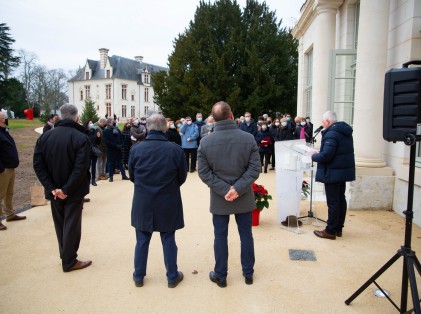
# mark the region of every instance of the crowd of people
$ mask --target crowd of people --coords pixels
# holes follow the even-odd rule
[[[197,161],[199,178],[210,188],[210,208],[214,230],[214,243],[215,265],[209,276],[210,281],[223,288],[227,286],[228,254],[228,226],[231,215],[235,216],[241,243],[241,266],[246,285],[253,284],[254,265],[255,261],[251,219],[251,212],[256,207],[252,185],[257,180],[263,168],[266,174],[270,159],[274,168],[274,142],[301,138],[311,143],[313,132],[313,126],[309,118],[296,117],[293,122],[289,113],[273,119],[265,114],[254,121],[248,111],[242,117],[235,119],[229,105],[222,101],[213,105],[211,115],[204,120],[201,113],[197,114],[194,122],[190,116],[174,121],[159,114],[154,114],[149,117],[127,119],[121,132],[114,118],[102,118],[97,121],[80,121],[77,108],[69,103],[61,107],[61,120],[53,115],[45,127],[50,127],[37,141],[34,152],[33,164],[35,172],[45,191],[45,198],[50,200],[63,271],[67,272],[86,268],[92,264],[91,260],[83,261],[76,258],[81,236],[81,222],[84,199],[97,180],[106,179],[113,183],[113,175],[119,172],[124,180],[131,180],[135,186],[133,197],[131,223],[136,232],[133,280],[138,288],[144,285],[149,245],[153,232],[160,232],[169,288],[175,288],[185,277],[178,269],[175,231],[184,227],[183,209],[180,187],[186,180],[188,171],[195,172]],[[345,194],[346,182],[355,180],[355,162],[353,146],[352,129],[347,123],[338,121],[335,113],[328,111],[323,116],[323,127],[320,151],[313,151],[311,158],[318,163],[316,180],[325,184],[328,213],[327,228],[313,233],[318,237],[333,240],[341,236],[347,209]],[[8,221],[25,220],[26,216],[18,216],[13,213],[11,202],[13,194],[14,171],[19,162],[16,146],[8,131],[5,114],[0,113],[0,141],[3,148],[0,154],[0,206]],[[6,226],[0,222],[0,230],[6,230]]]

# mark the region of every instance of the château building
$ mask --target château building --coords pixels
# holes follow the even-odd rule
[[[160,71],[167,71],[167,68],[143,62],[143,57],[138,56],[133,59],[130,59],[118,56],[108,56],[109,49],[101,48],[99,61],[87,59],[84,67],[80,69],[76,75],[68,81],[69,98],[69,102],[76,106],[81,113],[86,99],[90,99],[95,102],[95,107],[99,116],[103,117],[115,115],[120,118],[137,117],[147,116],[153,113],[160,112],[159,106],[154,103],[154,93],[151,78],[151,74]]]
[[[410,147],[401,142],[392,143],[383,140],[383,115],[385,80],[385,73],[392,68],[402,68],[402,64],[415,60],[421,60],[421,1],[417,0],[308,0],[302,5],[300,18],[292,32],[293,36],[299,40],[299,57],[297,111],[298,115],[311,116],[315,126],[320,125],[323,113],[327,110],[334,110],[338,115],[338,119],[345,121],[353,126],[357,176],[356,181],[352,182],[347,193],[349,209],[392,209],[401,214],[406,209],[408,192],[409,155]],[[414,222],[421,226],[421,149],[418,141],[417,148],[414,199]]]

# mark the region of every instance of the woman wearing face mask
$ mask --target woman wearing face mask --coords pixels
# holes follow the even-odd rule
[[[205,137],[207,135],[211,134],[213,132],[214,128],[214,120],[212,116],[209,116],[206,121],[206,124],[202,126],[201,131],[201,138]]]
[[[100,143],[101,139],[100,140],[101,133],[97,130],[95,129],[94,125],[91,120],[84,122],[84,126],[89,139],[92,146],[98,147]],[[94,154],[92,150],[91,151],[91,183],[93,186],[97,186],[95,178],[96,178],[96,167],[97,159],[98,157]]]
[[[309,143],[311,142],[312,136],[312,131],[310,127],[308,126],[305,118],[301,118],[299,123],[296,128],[295,134],[295,138],[298,139],[305,139],[306,142]]]
[[[122,149],[122,158],[123,164],[126,170],[128,170],[128,160],[130,149],[132,145],[131,134],[130,135],[131,124],[130,122],[126,122],[123,128],[122,133],[122,138],[123,142]]]
[[[263,121],[260,129],[257,133],[256,138],[257,143],[259,147],[259,152],[260,156],[261,166],[262,168],[264,165],[264,173],[267,173],[268,163],[269,165],[269,160],[273,143],[273,138],[271,137],[269,129],[266,121]]]
[[[294,136],[292,131],[288,124],[287,118],[282,118],[280,121],[280,128],[278,132],[278,134],[276,138],[277,141],[292,140],[294,139]]]
[[[274,170],[275,168],[275,142],[281,140],[279,139],[280,127],[280,122],[279,118],[275,118],[274,122],[269,129],[270,134],[273,140],[274,141],[272,145],[271,156],[271,166],[270,170]]]
[[[175,124],[174,125],[174,121],[170,120],[168,124],[168,129],[166,133],[166,135],[169,141],[173,142],[181,146],[181,137]],[[180,127],[181,126],[181,122],[179,120],[176,122],[180,123]]]

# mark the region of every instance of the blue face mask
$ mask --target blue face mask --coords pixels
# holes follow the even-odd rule
[[[181,128],[182,124],[177,124],[177,127],[180,128]]]
[[[197,118],[198,123],[199,122],[202,122],[202,118]]]
[[[301,124],[300,122],[301,126],[305,126],[306,124],[306,122],[301,122]]]
[[[174,129],[175,127],[172,123],[170,126],[171,129]]]
[[[282,124],[281,122],[282,126],[287,126],[287,122],[282,122]]]
[[[96,128],[95,127],[94,124],[89,124],[89,128],[92,129]]]
[[[286,118],[288,122],[289,121],[292,119],[289,117]]]

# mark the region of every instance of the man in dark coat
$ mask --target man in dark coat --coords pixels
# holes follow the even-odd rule
[[[212,112],[215,122],[214,132],[202,139],[198,154],[199,175],[202,181],[210,187],[210,211],[213,216],[213,221],[215,238],[214,243],[215,264],[214,271],[210,271],[210,280],[220,287],[226,287],[226,280],[228,268],[228,227],[230,215],[235,215],[241,242],[241,258],[242,270],[246,284],[252,284],[255,258],[252,231],[252,210],[256,207],[252,185],[259,176],[261,168],[257,144],[253,136],[239,129],[234,121],[230,106],[224,102],[218,102],[212,107]]]
[[[244,120],[241,124],[240,122],[240,129],[244,131],[253,135],[254,138],[257,134],[257,125],[253,120],[251,117],[251,114],[248,112],[246,112],[244,116]]]
[[[19,164],[19,160],[17,148],[13,138],[9,133],[9,130],[6,125],[7,115],[3,112],[0,111],[0,215],[5,214],[7,222],[27,219],[26,216],[19,216],[14,213],[12,203],[14,191],[15,173],[15,168],[17,168]],[[2,224],[0,219],[0,230],[5,230],[8,228]]]
[[[321,182],[325,184],[326,197],[328,209],[328,217],[326,229],[321,231],[314,231],[315,235],[321,238],[335,240],[336,236],[341,237],[346,215],[347,208],[347,204],[345,196],[346,182],[355,180],[355,161],[352,135],[353,131],[351,126],[344,122],[337,122],[337,117],[335,112],[328,111],[324,113],[322,122],[323,126],[321,145],[319,153],[313,153],[312,160],[317,163],[316,181]]]
[[[103,132],[103,139],[107,147],[107,169],[109,176],[109,182],[113,182],[113,178],[114,172],[117,166],[119,168],[122,176],[122,180],[129,180],[126,174],[122,159],[122,150],[123,140],[121,132],[115,124],[115,120],[111,118],[107,118],[107,126]]]
[[[163,246],[165,267],[169,288],[175,288],[183,279],[183,273],[178,271],[177,262],[177,248],[175,240],[175,231],[184,227],[183,209],[180,190],[180,186],[185,182],[187,175],[187,166],[183,150],[180,146],[168,140],[165,135],[167,127],[165,118],[159,114],[153,114],[147,120],[148,135],[144,141],[132,146],[129,157],[129,170],[130,180],[135,184],[132,207],[131,224],[136,230],[137,243],[135,249],[133,281],[137,287],[142,287],[146,271],[149,244],[153,231],[160,232],[161,240]]]
[[[81,237],[81,225],[83,202],[84,196],[89,193],[90,179],[90,174],[89,170],[90,164],[91,145],[83,127],[77,123],[79,118],[77,109],[74,105],[66,104],[60,108],[62,119],[56,124],[55,128],[43,134],[37,141],[34,152],[33,163],[35,172],[45,190],[45,197],[51,201],[52,214],[58,241],[63,271],[67,272],[84,268],[90,266],[92,261],[80,261],[76,259]]]

